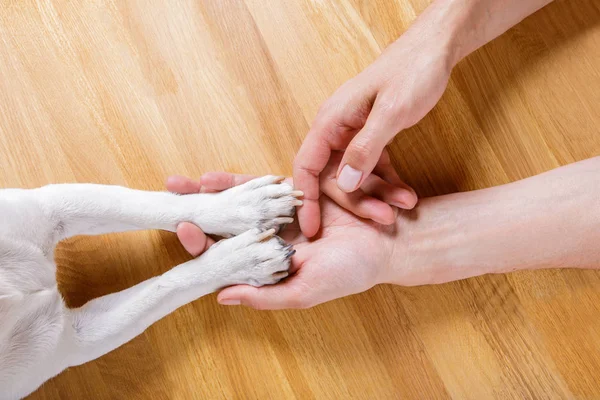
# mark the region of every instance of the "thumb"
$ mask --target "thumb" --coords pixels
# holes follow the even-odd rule
[[[177,235],[182,245],[191,255],[195,257],[207,250],[210,245],[214,244],[214,240],[206,236],[202,230],[195,225],[186,222],[182,222],[177,227]]]
[[[401,128],[399,110],[397,113],[397,107],[388,105],[391,104],[383,101],[378,97],[368,118],[364,126],[359,133],[355,136],[346,149],[339,167],[337,178],[338,187],[343,191],[348,193],[357,190],[374,169],[378,162],[387,144],[391,141]]]
[[[307,303],[305,297],[293,286],[293,279],[284,281],[278,284],[260,287],[255,287],[247,285],[238,285],[229,287],[224,289],[218,294],[217,301],[222,305],[242,305],[261,310],[274,310],[290,308],[304,308]]]

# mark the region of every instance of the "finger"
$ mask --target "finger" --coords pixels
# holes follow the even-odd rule
[[[396,171],[391,162],[388,150],[384,149],[380,159],[377,164],[373,171],[377,175],[384,179],[386,181],[396,186],[405,188],[413,193],[416,201],[417,195],[413,188],[411,187],[402,180]]]
[[[166,185],[167,190],[174,193],[185,194],[196,193],[200,192],[201,186],[200,182],[191,179],[186,177],[175,175],[177,176],[171,176],[167,178]]]
[[[217,297],[217,301],[223,305],[244,305],[255,309],[264,310],[275,310],[291,308],[303,308],[308,306],[305,295],[299,290],[300,286],[295,283],[298,277],[293,277],[283,282],[275,285],[265,286],[258,288],[246,285],[238,285],[229,287],[222,290]]]
[[[206,236],[202,230],[196,226],[190,223],[185,222],[179,224],[177,227],[177,236],[184,247],[191,255],[195,257],[203,253],[210,245],[214,244],[214,240]]]
[[[384,148],[382,152],[381,156],[376,165],[373,171],[374,172],[388,182],[395,185],[398,184],[404,184],[402,180],[392,165],[391,160],[388,149]]]
[[[354,137],[346,149],[337,174],[337,183],[341,190],[348,193],[358,189],[377,164],[388,141],[396,135],[401,128],[399,110],[395,105],[394,101],[382,100],[390,97],[378,96],[363,129]]]
[[[386,203],[402,209],[413,209],[416,203],[416,197],[414,193],[403,186],[396,186],[386,181],[375,174],[370,174],[360,188],[365,194],[381,200]]]
[[[361,189],[351,193],[343,192],[338,186],[335,179],[335,172],[344,153],[338,152],[334,152],[329,163],[325,169],[321,178],[321,186],[324,193],[339,205],[356,215],[386,225],[391,224],[395,221],[396,215],[396,211],[388,204],[380,199],[373,197],[373,194]],[[381,180],[376,177],[367,179],[368,184],[366,190],[373,191],[383,197],[382,192],[385,192],[390,187],[382,188],[376,187],[381,184]],[[390,196],[396,200],[395,193]],[[371,183],[376,181],[378,185]]]
[[[318,200],[320,195],[319,182],[319,175],[326,166],[330,156],[331,152],[329,145],[323,137],[327,131],[326,129],[318,129],[316,130],[311,130],[307,136],[294,160],[293,173],[294,188],[301,190],[304,194],[303,199],[304,205],[298,208],[298,218],[302,232],[308,237],[314,236],[318,231],[320,224],[320,212]]]
[[[350,193],[343,192],[337,185],[334,178],[321,181],[323,192],[336,203],[345,209],[362,218],[369,219],[381,224],[389,225],[395,222],[396,217],[396,213],[392,207],[384,201],[371,196],[361,189],[355,191]]]
[[[314,237],[318,232],[320,227],[321,219],[320,205],[318,200],[302,198],[303,205],[296,208],[297,212],[297,217],[301,232],[308,238]]]
[[[380,177],[385,181],[393,185],[394,187],[403,189],[403,194],[398,197],[397,200],[398,204],[390,203],[400,208],[406,209],[410,209],[414,208],[418,200],[418,197],[414,189],[405,183],[400,177],[392,165],[388,150],[384,149],[380,159],[373,171],[376,176]],[[365,189],[363,184],[362,188]]]
[[[204,192],[213,192],[226,190],[235,186],[238,186],[257,177],[250,175],[226,173],[227,172],[208,172],[201,176],[199,182],[204,190]]]

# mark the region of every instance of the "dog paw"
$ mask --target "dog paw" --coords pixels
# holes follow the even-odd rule
[[[238,235],[253,228],[269,229],[274,228],[277,232],[281,226],[293,222],[293,217],[295,213],[295,207],[303,204],[298,198],[304,194],[300,191],[294,190],[292,186],[283,182],[284,177],[270,176],[265,176],[250,181],[242,185],[237,186],[213,196],[215,219],[218,223],[213,225],[209,233],[227,237]]]
[[[230,239],[224,239],[212,246],[201,258],[203,262],[215,265],[213,272],[219,275],[216,279],[226,286],[241,284],[245,284],[257,287],[276,283],[288,276],[288,271],[291,264],[291,258],[295,251],[291,245],[287,245],[284,241],[275,235],[275,229],[266,230],[255,228]]]

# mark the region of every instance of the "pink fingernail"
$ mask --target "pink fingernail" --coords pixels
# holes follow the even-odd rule
[[[389,204],[397,207],[403,209],[409,210],[414,208],[416,204],[416,201],[411,201],[409,202],[390,202]]]
[[[351,192],[356,190],[362,177],[362,172],[355,169],[348,165],[345,165],[342,170],[337,180],[337,184],[339,188],[345,192]]]
[[[239,305],[241,304],[240,300],[234,299],[225,299],[218,302],[222,305]]]
[[[398,208],[403,209],[407,209],[410,207],[407,204],[399,202],[390,202],[389,204]]]

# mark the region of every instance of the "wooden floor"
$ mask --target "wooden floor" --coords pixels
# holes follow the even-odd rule
[[[424,10],[429,0],[309,0],[89,1],[3,1],[0,14],[0,186],[32,187],[53,182],[93,182],[119,184],[146,189],[162,189],[165,176],[175,173],[197,176],[208,170],[290,174],[292,160],[321,102],[345,81],[365,67]],[[484,277],[433,287],[407,288],[386,286],[308,310],[269,312],[219,306],[212,295],[180,309],[125,346],[96,361],[67,371],[44,386],[30,399],[434,399],[600,398],[600,272],[553,270]],[[600,154],[600,4],[595,0],[559,0],[459,64],[440,104],[422,123],[400,135],[392,145],[396,168],[422,197],[491,186],[523,178],[558,166]],[[187,257],[172,234],[145,232],[69,240],[58,252],[59,282],[69,305],[79,305],[96,296],[119,290],[166,270]]]

